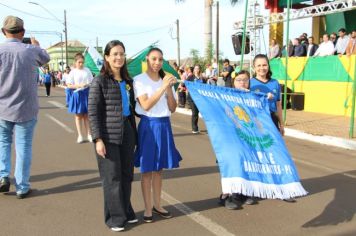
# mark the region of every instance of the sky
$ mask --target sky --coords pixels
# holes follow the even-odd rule
[[[95,46],[98,38],[98,45],[103,47],[111,40],[116,39],[120,40],[125,44],[127,55],[132,56],[158,40],[157,46],[163,50],[165,59],[177,59],[176,20],[179,19],[180,25],[180,38],[181,58],[189,57],[191,49],[197,49],[203,57],[204,45],[204,0],[186,0],[182,3],[177,3],[173,0],[95,0],[32,0],[42,6],[31,4],[26,0],[0,0],[0,13],[1,23],[7,15],[14,15],[24,19],[26,31],[42,31],[43,34],[34,33],[30,34],[38,39],[42,47],[46,48],[60,41],[60,37],[56,34],[63,32],[64,9],[67,13],[68,40],[78,40],[88,46]],[[233,27],[234,22],[243,20],[244,12],[244,2],[242,1],[232,7],[229,0],[220,0],[220,22],[219,47],[223,58],[228,58],[232,61],[236,61],[241,57],[234,54],[231,37],[236,31]],[[298,37],[304,32],[311,34],[311,19],[291,21],[290,38]],[[268,25],[261,31],[261,50],[263,54],[268,49]],[[216,7],[213,6],[213,43],[215,46],[216,29]],[[264,10],[264,0],[256,0],[260,2],[262,14],[268,14],[268,10]]]

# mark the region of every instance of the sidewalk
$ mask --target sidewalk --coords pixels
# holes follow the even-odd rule
[[[325,114],[291,110],[287,110],[287,114],[286,135],[289,136],[306,140],[339,147],[349,149],[356,150],[356,138],[349,139],[350,121],[350,117],[342,116],[329,115]],[[354,137],[356,136],[354,130]]]
[[[349,134],[350,118],[343,116],[328,115],[324,114],[300,111],[287,110],[287,121],[285,129],[286,133],[284,134],[287,136],[333,146],[354,150],[356,150],[356,138],[350,139],[348,138]],[[191,115],[191,110],[184,108],[177,108],[177,112],[182,114]]]

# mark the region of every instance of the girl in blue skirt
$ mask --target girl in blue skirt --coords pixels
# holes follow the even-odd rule
[[[89,129],[88,112],[88,106],[89,84],[92,82],[93,78],[91,71],[88,68],[84,67],[84,57],[81,53],[77,53],[74,58],[75,67],[69,74],[66,82],[69,89],[73,89],[72,93],[70,93],[68,104],[68,112],[75,114],[75,121],[78,134],[77,143],[82,143],[86,141],[92,142],[91,134]]]
[[[163,54],[161,50],[157,48],[151,48],[148,52],[146,57],[147,61],[147,72],[139,75],[134,78],[134,85],[135,97],[137,100],[135,111],[142,117],[138,126],[138,145],[135,155],[135,166],[140,167],[142,175],[141,184],[145,207],[143,219],[146,222],[153,222],[152,212],[166,218],[172,218],[171,214],[161,207],[162,168],[170,169],[179,167],[179,163],[182,159],[175,146],[169,117],[175,110],[177,105],[172,86],[176,83],[176,79],[171,76],[166,76],[162,69],[163,63]],[[151,188],[153,191],[153,207],[151,199]]]

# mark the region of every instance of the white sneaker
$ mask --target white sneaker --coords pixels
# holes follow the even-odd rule
[[[77,141],[78,144],[80,144],[84,142],[84,140],[82,136],[78,136]]]
[[[117,232],[123,231],[124,229],[124,227],[111,227],[111,230]]]
[[[129,220],[128,219],[127,223],[132,224],[139,222],[138,221],[138,220],[136,217],[135,219]]]
[[[87,139],[89,142],[93,142],[92,136],[90,134],[89,136],[88,134]]]

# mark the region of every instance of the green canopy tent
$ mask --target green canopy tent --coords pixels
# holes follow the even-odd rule
[[[129,74],[132,78],[137,75],[146,71],[147,67],[146,56],[148,52],[155,45],[152,45],[143,50],[143,51],[133,58],[128,60],[128,66],[127,64]],[[163,67],[162,67],[165,72],[166,73],[174,75],[177,79],[181,79],[180,78],[178,74],[175,70],[168,62],[169,61],[164,60],[163,65]]]

